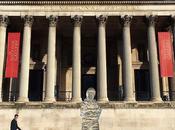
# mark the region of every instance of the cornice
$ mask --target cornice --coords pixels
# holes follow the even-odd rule
[[[141,5],[139,4],[148,5],[154,5],[171,4],[175,4],[175,1],[0,1],[0,5],[34,5],[32,6],[37,5]]]

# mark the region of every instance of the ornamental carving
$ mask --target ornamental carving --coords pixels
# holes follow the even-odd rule
[[[79,15],[76,15],[72,17],[72,19],[75,27],[76,26],[81,26],[82,20],[83,20],[83,16]]]
[[[152,0],[146,1],[147,0],[143,1],[138,0],[128,1],[130,0],[126,1],[113,1],[115,0],[111,1],[19,1],[21,0],[17,1],[12,1],[12,0],[10,1],[0,1],[0,5],[74,5],[72,4],[81,5],[86,5],[84,4],[89,5],[91,4],[96,5],[125,5],[132,4],[130,5],[141,4],[147,5],[150,4],[175,4],[175,1],[171,0],[173,1],[161,1],[163,0],[151,1]]]
[[[5,26],[6,27],[8,23],[8,16],[6,16],[0,15],[0,26]]]
[[[173,11],[175,11],[174,5],[169,7],[168,8],[164,6],[160,6],[160,8],[156,8],[160,5],[155,5],[151,6],[147,5],[143,6],[144,5],[131,5],[125,6],[127,5],[116,6],[115,4],[109,5],[105,5],[101,6],[92,4],[90,5],[83,4],[80,6],[74,5],[76,4],[73,4],[69,5],[62,5],[48,6],[50,5],[45,6],[41,5],[29,6],[9,6],[3,5],[5,6],[0,6],[0,10],[1,8],[3,10],[7,8],[10,13],[6,14],[10,16],[12,11],[14,16],[14,13],[16,13],[16,15],[20,15],[19,12],[23,12],[22,13],[27,15],[26,9],[27,10],[34,16],[37,16],[38,14],[39,13],[40,16],[52,15],[52,12],[56,13],[61,16],[66,15],[66,16],[75,15],[75,12],[80,12],[82,16],[87,11],[90,16],[99,15],[101,15],[103,11],[104,12],[103,15],[108,15],[108,16],[112,14],[112,16],[116,15],[117,16],[124,15],[122,14],[135,15],[150,15],[150,13],[154,13],[154,11],[157,15],[161,14],[162,16],[162,12],[160,11],[170,11],[173,13]],[[168,14],[165,12],[164,12],[166,16]],[[35,13],[37,10],[38,13]],[[46,12],[44,13],[40,13],[41,12]],[[3,15],[5,14],[0,14]],[[1,13],[3,13],[2,11]]]
[[[158,19],[158,16],[154,15],[156,16],[153,15],[151,15],[147,17],[149,26],[155,26],[156,23]]]
[[[24,26],[28,26],[31,27],[33,23],[34,19],[33,20],[33,16],[29,15],[25,15],[24,18]]]
[[[49,18],[49,26],[52,27],[56,27],[57,22],[58,20],[58,16],[50,15],[52,16],[49,16],[48,20]]]
[[[105,15],[101,15],[97,17],[98,21],[100,25],[105,25],[107,21],[107,18],[109,18]]]
[[[132,21],[132,16],[124,15],[126,16],[121,17],[122,21],[124,27],[129,26],[130,26],[130,25]]]

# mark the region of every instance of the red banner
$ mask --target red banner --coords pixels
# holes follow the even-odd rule
[[[158,32],[159,49],[160,65],[161,78],[162,77],[173,77],[173,51],[171,37],[171,33],[169,32]]]
[[[16,78],[18,77],[18,73],[19,59],[19,55],[20,39],[20,33],[16,32],[17,33],[8,33],[8,44],[7,53],[6,66],[5,77],[8,78]]]

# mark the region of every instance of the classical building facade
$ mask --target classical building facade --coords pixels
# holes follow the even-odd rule
[[[94,87],[97,93],[96,98],[103,108],[100,129],[104,130],[125,129],[130,130],[141,129],[152,130],[159,127],[162,130],[174,130],[175,112],[173,112],[175,96],[175,77],[170,78],[166,77],[162,78],[160,75],[160,71],[157,33],[163,31],[170,32],[172,36],[172,45],[175,49],[174,43],[175,19],[175,1],[148,1],[143,1],[0,1],[0,111],[2,111],[0,118],[4,117],[5,119],[2,130],[6,130],[11,116],[15,113],[22,115],[21,126],[30,126],[25,130],[55,130],[59,129],[68,130],[80,129],[79,104],[85,97],[86,90],[90,87]],[[18,78],[9,79],[4,77],[7,51],[7,37],[9,32],[20,32],[21,36],[20,49],[20,61]],[[41,119],[41,122],[36,121],[30,114],[26,114],[26,112],[33,112],[37,119]],[[28,119],[30,123],[24,122],[24,119]],[[156,122],[154,127],[150,121]],[[64,120],[68,120],[68,125],[66,125]],[[170,119],[165,116],[170,114]],[[146,120],[144,123],[141,117]],[[9,111],[9,114],[3,114]],[[64,118],[60,115],[63,114]]]

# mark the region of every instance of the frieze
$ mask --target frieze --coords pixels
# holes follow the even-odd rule
[[[117,5],[119,6],[113,5],[60,5],[46,6],[48,5],[42,6],[26,6],[28,5],[22,6],[4,6],[0,5],[0,10],[3,11],[12,10],[19,11],[17,10],[30,11],[34,10],[37,11],[47,11],[45,12],[52,11],[85,11],[98,11],[96,12],[103,11],[107,12],[112,11],[121,11],[119,12],[128,11],[155,11],[157,10],[162,11],[160,10],[167,11],[165,10],[169,11],[171,10],[171,11],[175,10],[175,5],[169,5],[169,8],[165,7],[164,5],[160,6],[152,5],[148,6],[138,5],[137,6],[131,5]]]
[[[30,11],[28,10],[33,11],[31,10],[40,11],[55,11],[53,10],[58,11],[67,11],[65,12],[70,11],[98,11],[96,12],[103,11],[107,11],[105,12],[112,11],[136,11],[140,9],[140,7],[138,6],[129,6],[123,5],[123,6],[107,5],[100,5],[102,6],[94,5],[81,5],[83,6],[77,5],[78,6],[74,5],[60,5],[56,6],[56,5],[54,6],[18,6],[18,8],[14,7],[8,6],[5,8],[2,7],[4,6],[0,6],[1,11],[6,10],[19,10]],[[144,11],[144,8],[143,9]]]

